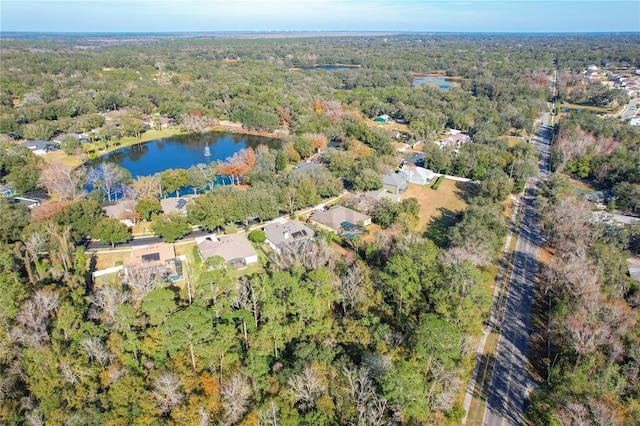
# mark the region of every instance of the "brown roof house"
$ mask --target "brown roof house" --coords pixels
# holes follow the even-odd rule
[[[244,235],[236,234],[230,235],[222,235],[216,238],[215,236],[209,236],[198,242],[198,249],[203,260],[215,256],[219,256],[223,258],[225,262],[234,266],[239,269],[243,268],[250,264],[258,262],[258,257],[257,253],[249,241]]]
[[[146,246],[134,247],[130,257],[124,259],[123,264],[126,275],[129,269],[134,268],[158,268],[160,273],[166,278],[180,276],[182,272],[180,260],[176,258],[173,244],[161,243]]]
[[[264,227],[264,231],[266,236],[266,242],[279,254],[288,250],[295,250],[302,243],[306,241],[312,240],[314,236],[314,232],[302,223],[297,221],[289,221],[291,222],[279,223],[272,223]]]
[[[187,206],[190,201],[196,197],[192,196],[186,196],[184,197],[178,197],[164,198],[160,200],[160,202],[162,209],[165,214],[174,213],[178,213],[187,214]]]
[[[310,220],[316,223],[322,228],[338,233],[340,235],[348,235],[363,232],[365,227],[371,223],[371,217],[369,216],[341,206],[333,206],[325,210],[315,212],[310,216]]]
[[[125,199],[112,203],[107,203],[102,205],[102,209],[106,216],[110,218],[116,218],[129,227],[133,227],[135,218],[137,214],[136,209],[137,202],[129,199]]]

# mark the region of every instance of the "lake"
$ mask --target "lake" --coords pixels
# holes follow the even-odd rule
[[[321,66],[305,67],[301,69],[306,70],[314,70],[335,71],[341,71],[349,69],[353,69],[358,68],[357,66],[335,65],[323,65],[325,66]]]
[[[133,177],[154,175],[168,169],[173,169],[177,168],[186,169],[201,163],[208,164],[218,160],[224,160],[241,149],[249,147],[255,149],[258,145],[263,144],[278,150],[281,146],[281,140],[250,135],[232,134],[221,132],[210,132],[203,134],[174,136],[169,138],[156,140],[122,148],[102,156],[87,164],[90,167],[105,162],[116,164],[128,170]],[[209,156],[204,156],[208,146]]]
[[[448,79],[435,77],[421,77],[415,79],[412,83],[412,87],[418,87],[424,84],[433,83],[437,87],[443,89],[447,89],[456,85]]]

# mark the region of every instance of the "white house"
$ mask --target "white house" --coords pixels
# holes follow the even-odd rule
[[[30,140],[19,144],[31,149],[34,154],[40,156],[47,154],[49,152],[59,150],[58,144],[47,141],[41,140]]]
[[[407,180],[411,183],[421,185],[425,185],[429,183],[433,180],[435,176],[434,172],[428,169],[410,164],[406,164],[401,168],[401,173],[403,173],[407,176]]]

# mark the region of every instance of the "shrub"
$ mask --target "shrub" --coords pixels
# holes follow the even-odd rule
[[[431,187],[431,189],[436,190],[438,189],[445,177],[443,176],[439,176],[436,180]]]
[[[194,246],[192,250],[193,255],[195,264],[200,264],[202,261],[198,247],[199,246]]]
[[[253,231],[248,234],[248,239],[253,242],[256,243],[261,244],[265,242],[266,240],[266,236],[264,231],[260,229],[258,229]]]
[[[224,228],[224,234],[228,235],[237,233],[238,231],[238,229],[236,225],[229,223],[231,224],[227,224]]]

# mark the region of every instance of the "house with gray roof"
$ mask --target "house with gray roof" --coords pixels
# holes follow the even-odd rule
[[[405,159],[402,164],[404,165],[407,164],[412,164],[416,166],[424,166],[425,160],[425,154],[423,153],[417,153]]]
[[[311,162],[301,162],[296,165],[293,170],[299,172],[304,172],[315,169],[321,168],[324,166],[322,165],[317,163]]]
[[[40,201],[37,199],[28,198],[20,197],[12,197],[8,199],[10,200],[16,204],[21,204],[32,210],[36,207],[40,205]]]
[[[371,217],[369,216],[342,206],[333,206],[325,210],[314,212],[309,218],[320,227],[339,234],[349,234],[356,229],[362,232],[366,226],[371,223]]]
[[[10,197],[16,194],[17,192],[14,187],[12,183],[7,183],[9,184],[0,185],[0,197]]]
[[[393,194],[401,194],[405,192],[408,188],[407,175],[403,173],[389,173],[384,175],[383,176],[383,189]]]
[[[247,267],[247,265],[258,262],[258,257],[257,253],[249,241],[244,235],[238,234],[233,234],[229,235],[222,235],[218,237],[212,236],[205,238],[198,243],[198,249],[203,260],[215,256],[219,256],[223,258],[226,263],[234,266],[239,269]]]
[[[279,254],[280,254],[288,250],[294,250],[302,243],[313,239],[314,235],[314,231],[297,221],[290,221],[283,223],[273,223],[266,225],[263,229],[266,236],[266,242]]]
[[[74,139],[81,143],[89,141],[88,134],[84,133],[76,133],[70,132],[72,133],[68,133],[59,135],[53,139],[53,141],[58,143],[62,143],[63,139],[67,137],[73,138]]]
[[[19,144],[22,146],[29,148],[34,154],[39,156],[47,154],[49,152],[58,150],[59,148],[58,144],[51,142],[43,140],[30,140]]]

